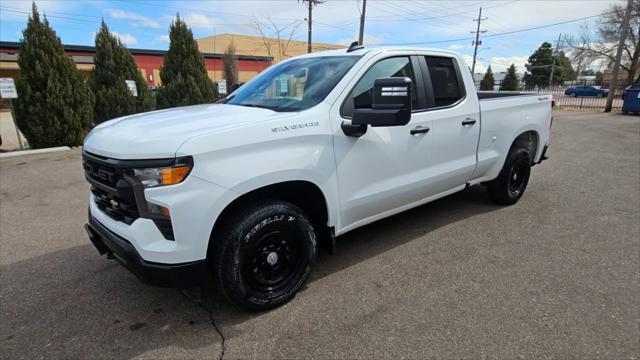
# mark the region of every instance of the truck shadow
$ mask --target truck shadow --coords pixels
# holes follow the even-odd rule
[[[418,207],[354,230],[337,239],[337,253],[332,255],[321,249],[307,284],[308,285],[325,277],[340,272],[369,259],[420,238],[425,234],[450,224],[502,208],[491,203],[484,188],[480,186],[475,186],[436,201]],[[220,295],[214,294],[208,297],[205,295],[203,305],[222,326],[224,335],[228,340],[238,334],[233,326],[270,312],[256,313],[250,314],[230,304]],[[271,311],[280,311],[278,308]]]
[[[116,263],[97,256],[95,250],[88,244],[53,252],[0,267],[0,343],[5,357],[15,358],[53,357],[60,358],[129,358],[144,354],[156,357],[204,357],[220,353],[221,338],[212,325],[213,320],[228,341],[241,332],[233,326],[270,313],[247,313],[232,306],[219,296],[199,303],[175,290],[151,287],[142,284],[132,275]],[[478,186],[353,231],[338,239],[338,253],[332,256],[321,250],[309,283],[311,283],[419,238],[424,234],[455,222],[498,209],[490,203],[484,190]]]

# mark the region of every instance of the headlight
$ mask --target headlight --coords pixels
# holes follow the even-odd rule
[[[193,167],[193,163],[191,157],[186,157],[182,158],[178,158],[173,166],[163,167],[145,168],[133,169],[133,176],[146,188],[177,184],[183,181],[188,175]]]

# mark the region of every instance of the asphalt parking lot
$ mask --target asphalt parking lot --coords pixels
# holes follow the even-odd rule
[[[640,358],[640,118],[613,114],[556,112],[553,129],[551,159],[533,168],[531,181],[522,201],[511,207],[492,206],[482,188],[476,187],[349,233],[339,239],[337,255],[321,254],[306,288],[289,304],[268,312],[253,314],[242,313],[218,297],[199,305],[195,291],[185,295],[179,291],[145,286],[118,264],[99,255],[89,242],[82,227],[86,219],[88,186],[83,179],[79,151],[0,159],[0,358],[169,358],[396,358]]]

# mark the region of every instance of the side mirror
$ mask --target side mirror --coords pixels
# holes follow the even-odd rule
[[[412,80],[407,77],[394,77],[392,78],[382,78],[374,80],[371,108],[358,108],[353,110],[352,118],[350,124],[343,122],[342,127],[346,135],[351,136],[363,136],[368,125],[373,127],[390,126],[401,126],[405,125],[410,121],[412,106]]]

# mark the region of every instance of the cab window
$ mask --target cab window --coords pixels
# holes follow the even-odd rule
[[[425,56],[426,61],[431,81],[431,85],[432,89],[427,89],[427,92],[432,91],[434,103],[433,107],[441,107],[450,105],[455,103],[464,97],[464,90],[459,80],[460,78],[452,58],[429,56]]]

